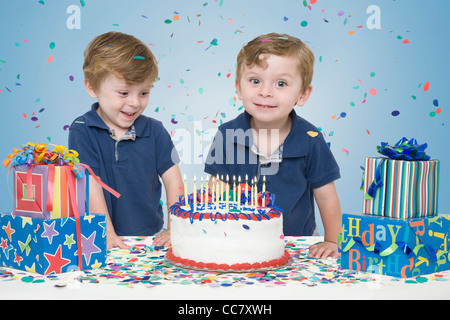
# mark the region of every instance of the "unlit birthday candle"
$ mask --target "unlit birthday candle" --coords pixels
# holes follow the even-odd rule
[[[216,208],[220,207],[219,206],[219,180],[220,182],[219,177],[219,176],[217,173],[216,182],[216,189],[215,191],[216,195],[215,193],[216,199]]]
[[[203,199],[203,177],[201,177],[201,181],[200,192],[200,203],[202,206],[204,202]]]
[[[197,198],[196,194],[197,196],[196,182],[196,178],[194,175],[194,181],[193,179],[194,184],[193,195],[193,209],[194,213],[196,211],[197,203]]]
[[[238,183],[237,196],[238,210],[240,210],[241,196],[241,178],[239,175],[238,179]]]
[[[209,185],[208,181],[210,180],[206,179],[206,183],[205,198],[205,210],[208,206],[209,198]]]
[[[227,174],[226,192],[225,194],[226,200],[226,209],[228,212],[229,208],[229,194],[228,196],[229,190],[229,178]]]
[[[266,188],[265,183],[265,175],[263,178],[262,194],[262,207],[265,207],[265,192]]]
[[[234,190],[233,195],[233,202],[236,202],[237,201],[236,192],[236,183],[235,176],[233,176],[233,192]]]
[[[244,196],[245,194],[244,201],[244,205],[247,204],[248,199],[247,198],[248,179],[248,176],[246,175],[245,183],[245,187]]]

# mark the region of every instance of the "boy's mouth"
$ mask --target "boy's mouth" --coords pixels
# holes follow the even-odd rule
[[[121,111],[122,114],[126,116],[124,117],[131,118],[137,113],[133,112],[135,113],[131,112],[125,112]]]
[[[267,109],[277,108],[276,107],[276,106],[271,105],[255,104],[258,108]]]

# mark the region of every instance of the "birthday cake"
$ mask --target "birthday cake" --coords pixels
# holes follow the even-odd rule
[[[182,196],[178,202],[171,206],[169,213],[170,218],[171,246],[166,255],[168,261],[178,266],[202,270],[227,271],[245,271],[275,269],[285,265],[290,261],[290,256],[286,250],[283,232],[283,220],[282,209],[274,205],[273,196],[264,191],[264,201],[261,197],[263,193],[250,192],[255,189],[249,187],[248,193],[243,192],[240,203],[234,197],[235,192],[230,191],[229,198],[223,197],[216,198],[210,191],[207,198],[202,191],[194,199],[193,194],[189,195],[188,206]]]

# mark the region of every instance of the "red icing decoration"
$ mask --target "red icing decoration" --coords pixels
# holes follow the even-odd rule
[[[286,264],[290,259],[289,253],[285,250],[284,254],[281,258],[263,262],[261,263],[239,263],[230,265],[226,264],[206,263],[202,262],[198,262],[188,259],[178,257],[173,254],[172,248],[169,248],[166,254],[166,259],[176,264],[181,265],[192,268],[211,270],[234,270],[238,271],[245,270],[255,270],[265,268],[269,268],[278,267]]]

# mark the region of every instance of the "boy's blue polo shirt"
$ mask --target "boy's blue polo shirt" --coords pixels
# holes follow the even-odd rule
[[[74,120],[70,128],[69,139],[69,148],[78,151],[80,162],[89,165],[98,177],[106,184],[121,194],[119,200],[104,189],[104,193],[107,206],[116,234],[120,236],[147,236],[152,235],[160,231],[163,225],[163,210],[160,202],[162,186],[159,177],[175,164],[179,162],[179,158],[169,134],[165,129],[160,121],[142,115],[135,120],[134,125],[136,135],[135,139],[115,141],[110,135],[110,130],[97,113],[98,103],[94,103],[89,112]]]
[[[246,111],[234,119],[220,126],[212,144],[205,165],[205,171],[213,176],[220,175],[229,175],[230,179],[240,176],[244,182],[247,174],[249,181],[254,177],[258,177],[258,191],[262,190],[263,179],[259,176],[266,176],[266,190],[275,196],[275,204],[283,209],[283,216],[284,234],[288,236],[308,236],[312,235],[316,226],[315,221],[313,189],[318,188],[340,178],[339,167],[322,135],[316,127],[297,115],[293,109],[290,115],[292,119],[292,128],[284,142],[281,162],[268,165],[260,165],[258,157],[251,150],[253,140],[250,123],[251,116]],[[307,133],[310,131],[319,133],[314,137]]]

